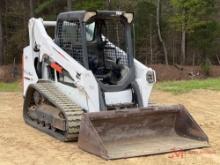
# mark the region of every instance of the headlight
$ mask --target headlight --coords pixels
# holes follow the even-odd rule
[[[155,83],[156,79],[155,81],[156,77],[155,79],[155,72],[153,71],[148,71],[146,75],[146,78],[147,82],[151,84],[151,83]]]

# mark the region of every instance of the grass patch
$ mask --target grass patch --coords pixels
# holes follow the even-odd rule
[[[158,83],[156,86],[156,90],[157,89],[164,91],[170,92],[176,94],[180,94],[192,91],[192,90],[201,89],[215,90],[220,91],[220,78],[216,78],[218,79],[213,79],[197,80],[179,81],[171,81]]]
[[[193,90],[202,89],[213,90],[220,91],[220,78],[218,78],[216,79],[195,80],[179,81],[173,81],[161,82],[156,84],[156,89],[164,91],[173,93],[174,94],[180,94],[190,92]],[[21,91],[22,88],[19,82],[17,80],[16,82],[8,83],[0,82],[0,92],[16,92]]]
[[[9,83],[0,82],[0,92],[16,92],[21,91],[21,85],[20,87],[19,82],[15,82]]]

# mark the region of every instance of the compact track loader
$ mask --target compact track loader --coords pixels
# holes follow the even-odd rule
[[[135,59],[134,43],[133,14],[120,11],[98,11],[94,12],[82,11],[60,13],[56,21],[44,21],[40,19],[31,18],[29,22],[29,31],[30,45],[24,48],[23,63],[24,99],[23,115],[26,123],[60,140],[65,142],[78,140],[79,147],[86,151],[97,155],[107,159],[115,159],[154,154],[205,147],[208,147],[208,138],[184,107],[182,105],[164,106],[153,106],[149,104],[149,98],[153,86],[156,81],[155,71],[145,66]],[[55,33],[53,40],[46,32],[47,27],[55,27]]]

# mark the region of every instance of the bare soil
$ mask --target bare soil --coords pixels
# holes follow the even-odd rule
[[[203,71],[202,71],[200,66],[175,66],[157,65],[151,65],[150,67],[154,69],[156,72],[158,81],[171,81],[182,80],[199,79],[203,79],[209,77],[214,77],[212,78],[220,77],[220,66],[212,66],[210,69],[208,77]]]
[[[14,65],[16,66],[10,65],[6,65],[4,66],[0,66],[0,81],[7,82],[11,82],[21,78],[22,72],[22,65]]]
[[[203,164],[210,165],[220,165],[220,107],[220,92],[201,90],[181,95],[171,95],[173,94],[158,91],[154,91],[151,100],[154,102],[163,104],[164,103],[175,104],[180,103],[185,105],[196,120],[208,135],[210,140],[211,148],[201,149],[190,151],[173,153],[151,156],[117,160],[113,161],[106,161],[93,155],[87,153],[79,149],[76,143],[63,143],[24,124],[22,117],[22,109],[23,101],[21,93],[0,93],[0,165],[69,165],[127,165],[149,165],[153,164],[162,165],[191,165],[199,165]]]

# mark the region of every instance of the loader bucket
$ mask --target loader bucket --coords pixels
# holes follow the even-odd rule
[[[173,106],[158,106],[141,109],[132,109],[124,111],[113,111],[84,114],[81,121],[79,139],[78,143],[80,148],[88,152],[102,157],[106,159],[115,159],[132,157],[157,154],[197,148],[209,147],[208,138],[206,135],[185,108],[181,105],[175,105]]]

